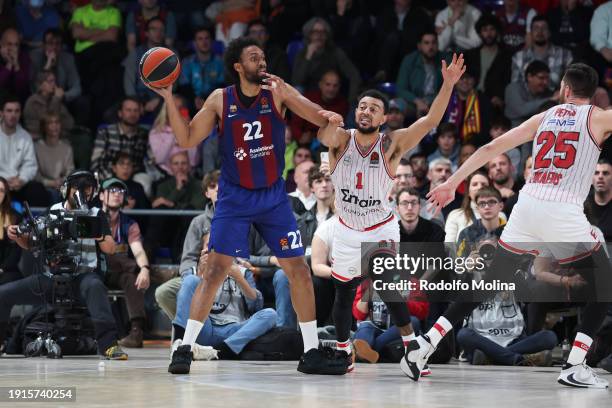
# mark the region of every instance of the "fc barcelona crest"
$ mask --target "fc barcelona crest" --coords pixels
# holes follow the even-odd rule
[[[229,107],[230,113],[234,113],[237,112],[237,106],[235,104],[231,104]]]

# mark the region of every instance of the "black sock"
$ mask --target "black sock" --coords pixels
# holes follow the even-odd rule
[[[218,358],[221,360],[237,360],[239,357],[234,351],[230,349],[228,345],[224,342],[223,342],[218,346],[216,348],[218,351]]]
[[[173,324],[174,332],[174,340],[180,339],[182,340],[184,336],[185,332],[185,328],[175,324]]]

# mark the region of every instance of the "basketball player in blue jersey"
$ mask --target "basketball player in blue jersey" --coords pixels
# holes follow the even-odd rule
[[[310,374],[345,374],[346,368],[343,361],[335,356],[331,349],[320,349],[317,335],[313,286],[310,271],[305,261],[301,236],[289,204],[282,175],[284,167],[285,133],[284,110],[288,108],[298,115],[320,126],[326,125],[326,120],[317,113],[320,107],[302,96],[279,78],[266,73],[265,53],[254,40],[241,38],[231,42],[225,52],[225,68],[233,77],[234,85],[213,91],[190,123],[182,118],[172,97],[171,87],[155,90],[163,97],[167,107],[171,127],[180,146],[187,148],[196,146],[209,136],[215,126],[219,128],[219,146],[222,162],[218,200],[211,226],[208,263],[202,281],[196,290],[190,308],[190,314],[181,345],[173,353],[168,372],[175,374],[189,373],[192,356],[191,348],[209,315],[217,291],[225,279],[236,257],[249,257],[248,237],[250,228],[253,224],[275,255],[290,281],[292,303],[297,314],[304,343],[304,353],[298,365],[298,371]]]

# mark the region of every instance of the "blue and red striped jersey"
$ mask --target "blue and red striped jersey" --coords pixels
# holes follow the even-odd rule
[[[274,105],[273,96],[269,90],[262,89],[250,108],[243,106],[239,99],[235,85],[223,89],[223,112],[220,124],[219,150],[222,158],[221,175],[226,181],[236,184],[248,189],[256,189],[268,187],[276,182],[282,175],[284,168],[285,138],[285,121]]]

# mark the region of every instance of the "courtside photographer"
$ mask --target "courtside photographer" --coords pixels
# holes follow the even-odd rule
[[[18,304],[36,305],[50,303],[55,305],[61,284],[63,290],[63,299],[71,303],[85,304],[93,324],[99,353],[108,359],[126,360],[128,356],[117,344],[117,332],[115,322],[107,295],[107,290],[100,275],[100,253],[111,254],[115,251],[115,243],[112,237],[107,218],[99,208],[91,206],[91,202],[96,195],[98,183],[93,174],[88,171],[76,170],[67,177],[61,188],[61,194],[64,201],[52,205],[45,214],[33,219],[29,213],[26,220],[19,225],[12,225],[7,228],[9,238],[17,243],[23,249],[32,251],[38,261],[31,276],[0,286],[0,326],[7,325],[12,307]],[[58,329],[56,326],[50,335],[54,336]]]

